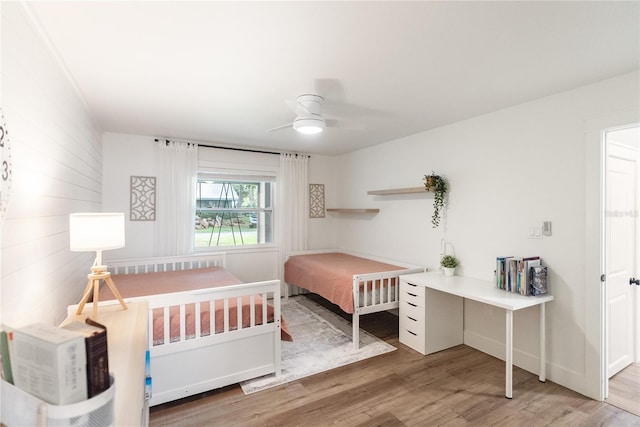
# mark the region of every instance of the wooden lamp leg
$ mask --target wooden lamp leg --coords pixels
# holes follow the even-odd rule
[[[90,317],[94,320],[97,320],[98,305],[99,295],[99,291],[100,279],[96,278],[94,279],[93,280],[93,302],[92,317]]]
[[[93,287],[92,281],[90,278],[87,282],[87,284],[83,294],[83,296],[78,307],[76,314],[81,314],[88,299],[91,294],[91,291]]]
[[[113,281],[110,276],[105,277],[105,281],[111,290],[114,295],[116,296],[124,310],[128,310],[126,304],[122,298]]]
[[[104,280],[120,303],[124,311],[127,310],[127,306],[116,287],[110,276],[110,273],[99,270],[94,270],[94,267],[91,274],[88,275],[88,282],[83,294],[83,297],[75,314],[82,314],[84,308],[93,290],[93,309],[91,318],[95,320],[97,319],[99,296],[99,291],[100,281]]]

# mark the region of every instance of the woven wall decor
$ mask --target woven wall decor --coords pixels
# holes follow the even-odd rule
[[[131,176],[130,185],[130,221],[155,221],[156,217],[156,177],[138,176]]]
[[[309,218],[325,218],[325,201],[324,184],[309,184]]]

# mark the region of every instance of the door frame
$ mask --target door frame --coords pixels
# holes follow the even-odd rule
[[[617,111],[598,118],[585,120],[584,125],[585,138],[584,193],[585,206],[584,231],[585,252],[583,269],[585,301],[583,318],[584,332],[584,351],[585,361],[582,394],[596,400],[603,401],[608,383],[606,376],[606,319],[604,315],[605,289],[600,279],[604,271],[605,242],[604,237],[604,193],[605,149],[604,132],[616,128],[624,128],[640,123],[640,107],[636,106],[631,108]],[[600,230],[594,233],[593,229]]]
[[[606,139],[608,133],[640,126],[639,122],[635,121],[631,123],[603,128],[600,133],[600,149],[601,161],[600,184],[600,265],[601,277],[605,277],[605,281],[601,281],[600,301],[601,305],[600,313],[601,319],[601,365],[600,369],[601,379],[600,395],[604,401],[609,395],[608,355],[608,345],[607,308],[606,263],[608,255],[606,249],[606,188],[607,162],[609,150],[609,144]],[[640,329],[637,325],[633,325],[633,336],[632,355],[633,361],[637,363],[640,358]],[[634,291],[633,297],[635,301],[634,308],[634,320],[637,320],[639,315],[637,307],[638,306],[637,299],[640,298],[640,293]],[[636,232],[636,251],[639,251],[640,247],[638,243],[640,240]],[[638,191],[638,186],[640,183],[636,183],[636,191]]]

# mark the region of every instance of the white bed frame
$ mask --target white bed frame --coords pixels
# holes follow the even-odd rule
[[[357,274],[353,276],[352,287],[354,306],[354,311],[352,315],[352,338],[355,349],[359,349],[359,317],[362,315],[399,308],[399,275],[426,272],[426,268],[397,261],[339,249],[324,249],[320,250],[294,251],[287,256],[301,255],[338,252],[389,264],[403,266],[407,269],[363,274]],[[376,281],[381,285],[370,291],[367,286],[362,286],[362,284],[371,281]],[[289,297],[289,284],[285,282],[285,298]],[[395,279],[396,286],[392,286],[392,279]],[[386,295],[386,301],[379,296]]]
[[[281,328],[280,279],[197,290],[131,298],[125,298],[125,302],[145,301],[149,302],[149,343],[152,390],[150,406],[156,405],[272,373],[278,376],[281,372]],[[183,257],[169,257],[115,261],[107,263],[111,274],[136,274],[150,272],[184,270],[214,266],[224,267],[224,253]],[[195,304],[195,337],[188,339],[185,335],[185,305],[215,300],[224,300],[224,332],[201,337],[200,304]],[[256,326],[256,315],[255,299],[251,297],[251,326],[242,327],[241,310],[238,310],[237,330],[229,330],[229,301],[236,297],[240,306],[241,297],[260,295],[265,303],[269,302],[274,307],[274,322],[266,323],[267,310],[262,310],[262,322]],[[153,309],[164,308],[164,344],[153,345]],[[180,339],[172,343],[169,338],[169,310],[171,306],[180,306]],[[102,302],[99,304],[119,304],[116,300]],[[212,309],[211,330],[215,330]]]

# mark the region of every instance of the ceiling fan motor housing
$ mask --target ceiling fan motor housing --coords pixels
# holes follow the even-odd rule
[[[293,122],[293,128],[297,131],[306,134],[313,134],[321,132],[326,126],[325,120],[320,113],[320,107],[324,100],[324,98],[318,95],[311,94],[299,95],[297,101],[298,107],[296,112],[297,116]]]
[[[324,100],[325,99],[321,96],[313,94],[305,94],[297,97],[297,101],[298,107],[296,112],[298,116],[311,115],[315,114],[320,115],[320,107]]]

